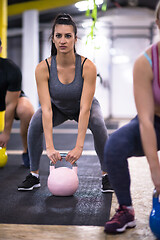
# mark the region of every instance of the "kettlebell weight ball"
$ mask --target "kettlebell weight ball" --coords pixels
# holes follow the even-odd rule
[[[160,197],[156,190],[156,188],[153,193],[152,206],[153,204],[149,219],[149,225],[151,230],[156,237],[156,238],[160,240]]]
[[[55,164],[54,166],[52,162],[50,164],[50,172],[47,183],[49,191],[54,195],[57,196],[70,196],[74,194],[77,190],[78,188],[79,182],[77,174],[77,164],[73,164],[72,167],[72,169],[67,167],[59,167],[55,168]],[[67,154],[61,154],[62,158],[64,157],[65,158]]]
[[[0,147],[0,168],[2,168],[6,165],[8,158],[6,150],[6,148],[4,148]]]

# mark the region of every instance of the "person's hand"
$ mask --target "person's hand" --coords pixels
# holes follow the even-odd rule
[[[54,163],[52,164],[56,164],[56,162],[60,160],[61,162],[62,158],[59,152],[57,151],[53,148],[47,148],[46,150],[48,158]]]
[[[79,159],[82,154],[83,148],[79,147],[76,147],[69,152],[68,153],[66,157],[66,161],[70,162],[72,165]]]
[[[5,148],[6,147],[10,137],[10,135],[5,133],[6,132],[2,132],[0,135],[0,147]]]
[[[155,186],[156,190],[158,193],[159,195],[160,193],[160,165],[159,167],[154,169],[155,170],[152,170],[151,174],[153,182]]]

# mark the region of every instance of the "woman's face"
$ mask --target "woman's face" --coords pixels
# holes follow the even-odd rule
[[[75,35],[74,30],[72,25],[67,25],[57,24],[55,27],[54,35],[52,39],[53,43],[54,43],[57,50],[57,53],[67,53],[73,51],[74,51],[74,47],[76,40],[77,42],[77,37],[75,37]]]

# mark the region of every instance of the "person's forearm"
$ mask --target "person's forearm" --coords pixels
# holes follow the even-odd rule
[[[91,112],[86,110],[86,111],[81,110],[83,111],[80,111],[80,113],[78,123],[78,134],[76,144],[76,146],[81,148],[83,149],[84,142],[85,138],[88,125],[90,113]]]
[[[42,116],[43,126],[45,138],[46,145],[46,149],[52,147],[54,148],[53,141],[53,137],[52,133],[53,131],[52,116],[52,111],[42,111]]]
[[[15,116],[15,112],[16,106],[15,104],[10,104],[6,106],[5,117],[4,133],[8,135],[10,135],[11,130],[13,122]]]
[[[140,128],[141,136],[144,152],[147,158],[151,171],[159,166],[159,163],[157,151],[157,144],[156,135],[153,124],[151,123],[147,123],[143,124],[140,124]]]

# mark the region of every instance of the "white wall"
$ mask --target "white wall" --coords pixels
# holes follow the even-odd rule
[[[133,94],[133,86],[132,71],[134,62],[138,55],[144,51],[144,50],[150,43],[149,36],[150,38],[150,33],[149,29],[143,29],[140,27],[149,27],[154,21],[154,11],[144,8],[117,8],[113,9],[107,10],[103,17],[98,17],[96,37],[94,42],[89,40],[86,45],[87,36],[90,30],[91,19],[84,20],[82,17],[78,21],[78,41],[76,47],[77,52],[92,60],[95,64],[97,68],[97,72],[102,76],[103,81],[102,85],[97,77],[97,86],[95,95],[98,99],[101,105],[104,118],[111,116],[115,118],[132,118],[136,113]],[[41,52],[42,58],[40,61],[50,55],[50,43],[48,39],[51,29],[47,26],[42,34],[41,45],[42,47]],[[158,30],[154,31],[155,35],[153,41],[157,41],[158,37]],[[112,30],[108,27],[112,25],[116,29]],[[127,29],[123,29],[120,27],[127,27]],[[107,87],[110,86],[110,89]],[[13,38],[13,31],[12,36]]]
[[[103,81],[102,85],[100,82],[100,78],[98,76],[97,79],[95,97],[99,100],[102,110],[104,117],[108,117],[110,108],[109,103],[109,92],[106,86],[108,85],[109,78],[110,72],[109,74],[110,68],[109,70],[110,64],[109,66],[110,56],[109,52],[110,44],[110,40],[105,37],[106,33],[102,31],[99,29],[97,36],[94,41],[90,39],[88,39],[88,41],[86,36],[82,36],[78,41],[76,45],[76,52],[88,58],[93,61],[96,66],[97,70],[97,71],[101,76]],[[86,43],[87,40],[87,45]]]
[[[154,11],[143,8],[120,8],[107,11],[105,16],[98,19],[98,25],[96,35],[95,43],[91,42],[86,43],[86,35],[88,34],[89,28],[87,27],[79,30],[80,39],[77,45],[77,51],[91,59],[96,64],[98,72],[100,73],[103,79],[104,83],[103,85],[97,83],[96,95],[101,105],[104,117],[106,118],[110,116],[110,115],[115,118],[132,118],[136,113],[133,92],[133,85],[132,72],[134,63],[139,54],[140,54],[150,45],[150,30],[149,28],[154,21]],[[115,29],[111,32],[108,27],[110,23]],[[155,31],[155,41],[159,32]],[[83,26],[87,26],[87,21],[81,25]],[[110,91],[106,86],[106,85],[110,84]],[[98,49],[94,49],[94,45],[100,48]],[[126,29],[122,29],[122,27],[127,27]]]

